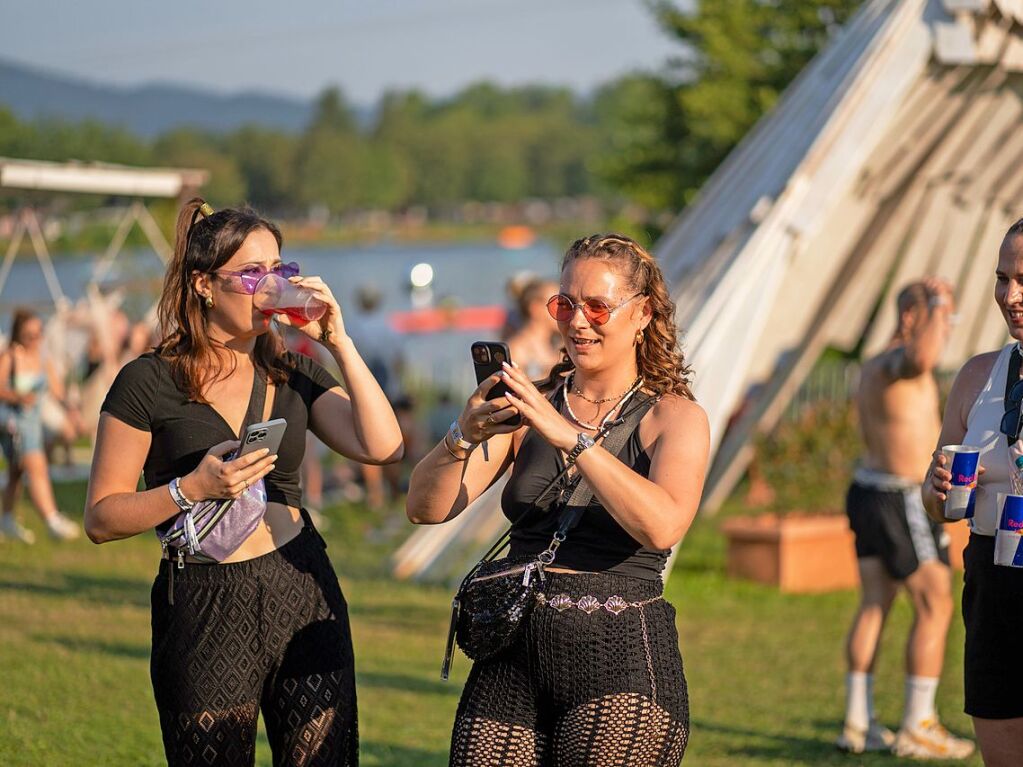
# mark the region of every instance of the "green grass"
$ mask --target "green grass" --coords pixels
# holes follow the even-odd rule
[[[84,540],[69,544],[50,543],[30,509],[21,515],[41,540],[33,547],[0,542],[0,765],[162,765],[158,723],[149,682],[149,590],[159,550],[151,535],[97,547]],[[696,523],[684,545],[667,590],[676,607],[692,707],[692,736],[685,764],[715,767],[786,765],[892,765],[899,761],[890,756],[852,758],[836,753],[831,744],[843,712],[842,641],[855,604],[854,592],[807,596],[782,595],[770,588],[728,580],[723,573],[724,544],[714,519]],[[327,510],[332,525],[325,535],[351,607],[358,676],[363,765],[429,767],[445,765],[451,721],[469,661],[458,655],[452,682],[437,679],[450,597],[449,589],[394,582],[387,577],[388,555],[405,529],[389,520],[352,506]],[[902,703],[902,649],[911,616],[901,597],[888,626],[876,683],[879,712],[889,726],[897,725]],[[956,617],[938,702],[944,721],[954,732],[970,733],[969,719],[962,713],[962,626]],[[62,508],[80,509],[85,487],[72,484],[58,486]],[[257,764],[270,765],[269,748],[261,735]]]

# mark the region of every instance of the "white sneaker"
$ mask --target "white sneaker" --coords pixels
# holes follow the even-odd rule
[[[972,741],[954,736],[945,729],[936,718],[925,720],[915,727],[899,729],[892,752],[897,756],[921,759],[965,759],[974,752],[975,746]]]
[[[836,747],[843,751],[856,754],[878,751],[890,751],[897,737],[891,731],[876,720],[872,720],[867,729],[858,729],[848,724],[844,725],[843,730],[836,742]]]
[[[13,514],[2,514],[0,517],[0,534],[7,538],[27,544],[33,544],[35,541],[35,536],[33,532],[20,525]]]
[[[59,512],[55,512],[46,521],[50,536],[57,540],[73,540],[78,538],[81,533],[77,524],[64,515]]]

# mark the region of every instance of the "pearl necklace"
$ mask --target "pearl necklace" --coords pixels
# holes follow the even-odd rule
[[[620,395],[618,403],[610,409],[598,425],[588,423],[580,419],[573,411],[569,399],[569,386],[574,375],[570,375],[563,384],[564,390],[564,401],[569,417],[580,426],[593,431],[599,431],[612,420],[613,414],[641,387],[642,379],[640,376],[627,391]]]
[[[569,384],[576,395],[588,402],[599,405],[608,402],[622,399],[641,379],[639,376],[626,391],[621,394],[599,399],[592,399],[586,396],[579,388],[574,385],[574,372],[569,374],[568,379]]]

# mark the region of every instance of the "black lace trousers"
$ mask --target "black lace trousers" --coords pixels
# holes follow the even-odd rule
[[[682,761],[688,739],[689,717],[688,697],[675,625],[675,609],[659,597],[662,584],[607,573],[577,574],[548,573],[544,603],[537,603],[523,637],[502,655],[474,664],[461,697],[453,732],[450,764],[459,767],[675,767]],[[601,606],[588,612],[577,605],[588,594],[603,606],[614,594],[631,604],[655,599],[642,607],[630,606],[616,614]],[[582,606],[592,608],[594,603],[588,599]]]
[[[168,765],[252,766],[258,713],[262,710],[275,766],[358,765],[358,746],[354,663],[347,607],[320,536],[307,527],[296,538],[275,552],[244,562],[222,565],[187,565],[172,572],[173,604],[168,601],[170,563],[163,560],[152,590],[152,644],[151,673]]]

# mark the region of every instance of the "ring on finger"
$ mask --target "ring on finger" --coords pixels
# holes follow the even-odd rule
[[[493,425],[495,422],[493,415],[488,415],[484,422],[488,425]]]

